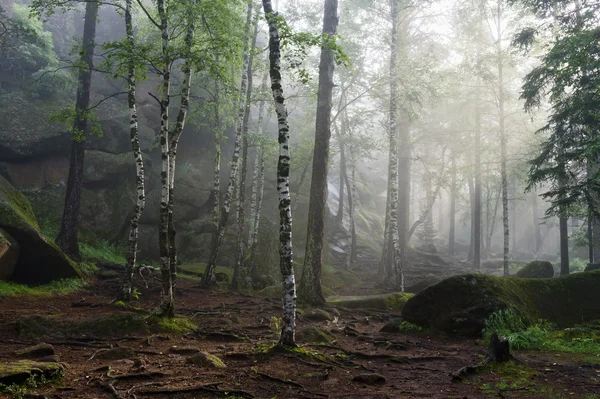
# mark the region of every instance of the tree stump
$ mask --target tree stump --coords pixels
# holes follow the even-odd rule
[[[499,363],[508,361],[512,359],[512,356],[510,352],[509,344],[508,340],[504,338],[500,339],[495,331],[491,336],[486,358],[486,362],[495,362]]]
[[[486,357],[482,363],[478,365],[468,365],[451,374],[454,381],[460,381],[472,374],[475,374],[480,367],[483,367],[490,362],[502,363],[514,359],[510,352],[510,349],[508,340],[504,338],[500,339],[495,331],[491,336],[487,351]]]

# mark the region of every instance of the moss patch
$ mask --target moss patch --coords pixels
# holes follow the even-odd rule
[[[80,279],[65,279],[61,280],[57,280],[49,284],[36,286],[31,286],[10,282],[0,281],[0,298],[14,296],[31,296],[42,297],[56,295],[63,295],[72,293],[77,291],[86,286],[86,281]]]
[[[329,333],[321,328],[314,326],[308,326],[301,329],[296,333],[296,337],[298,341],[306,343],[328,343],[333,342],[335,338]]]
[[[353,309],[378,309],[394,311],[401,311],[408,300],[413,297],[413,294],[399,292],[395,293],[367,296],[343,296],[328,298],[327,302],[332,305]]]
[[[177,317],[171,318],[152,316],[147,319],[147,323],[153,331],[160,332],[183,334],[191,332],[197,330],[197,325],[189,319],[184,317]]]
[[[600,313],[600,292],[597,288],[600,284],[600,271],[585,273],[579,273],[554,279],[536,279],[504,278],[485,275],[468,275],[454,276],[426,289],[409,300],[403,310],[404,319],[424,327],[430,327],[447,332],[471,336],[479,335],[484,327],[484,322],[490,315],[503,309],[512,308],[528,323],[533,324],[540,319],[548,320],[562,328],[572,326],[579,323],[596,319]]]
[[[43,363],[25,360],[22,360],[10,363],[0,363],[0,382],[4,387],[4,391],[10,391],[16,388],[10,386],[17,384],[22,384],[26,383],[35,387],[39,383],[55,380],[61,378],[63,374],[63,365],[56,363]]]

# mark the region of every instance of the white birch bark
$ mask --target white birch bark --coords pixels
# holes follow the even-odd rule
[[[174,223],[174,188],[175,172],[177,149],[179,140],[184,128],[189,108],[190,90],[192,75],[191,62],[189,54],[182,68],[184,76],[182,90],[181,88],[180,108],[174,129],[169,134],[169,200],[168,204],[169,224],[169,260],[172,286],[176,280],[177,257],[176,242],[175,244],[176,234]],[[193,43],[194,35],[194,20],[189,20],[187,29],[184,41],[186,48],[190,49]]]
[[[223,204],[219,220],[219,224],[217,230],[213,236],[211,244],[211,253],[203,276],[200,283],[200,287],[210,287],[216,285],[215,271],[217,257],[225,231],[225,227],[228,219],[231,208],[232,199],[237,180],[242,142],[243,121],[246,104],[246,95],[248,83],[249,41],[252,12],[253,10],[252,1],[247,1],[247,17],[245,29],[244,60],[243,64],[239,106],[234,144],[234,150],[231,163],[228,188],[223,200]]]
[[[280,228],[280,267],[282,275],[283,289],[283,313],[281,325],[281,334],[279,345],[289,347],[295,347],[296,283],[292,263],[293,252],[292,241],[292,225],[291,202],[289,182],[290,164],[289,139],[289,129],[281,76],[281,61],[280,38],[276,19],[271,4],[271,0],[263,0],[264,12],[269,25],[269,51],[271,86],[275,103],[275,108],[278,119],[278,131],[279,155],[277,169],[277,186],[279,198]]]
[[[138,117],[136,103],[136,88],[135,65],[133,58],[129,61],[127,83],[128,81],[128,104],[130,115],[130,139],[132,147],[133,156],[136,164],[136,185],[137,197],[136,204],[133,215],[131,219],[128,241],[128,253],[121,287],[120,300],[130,300],[132,291],[133,272],[135,267],[137,253],[139,226],[139,221],[145,206],[144,163],[139,141]],[[132,17],[132,0],[126,0],[125,20],[127,41],[131,52],[134,50],[134,43]]]
[[[160,304],[157,312],[159,316],[170,317],[174,316],[174,302],[173,287],[171,279],[169,247],[168,243],[169,211],[168,205],[169,201],[170,164],[169,159],[169,135],[168,120],[170,85],[170,56],[168,50],[169,39],[168,22],[164,0],[157,0],[157,6],[161,30],[162,54],[163,68],[161,72],[162,76],[162,88],[160,100],[161,112],[160,132],[161,152],[161,195],[159,229],[159,247],[161,263],[161,274],[162,288]]]

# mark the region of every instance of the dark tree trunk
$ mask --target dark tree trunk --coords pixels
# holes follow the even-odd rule
[[[533,225],[535,234],[534,253],[537,254],[540,252],[542,244],[542,239],[540,227],[539,222],[539,218],[537,202],[537,194],[533,189],[531,192],[532,215],[533,221]]]
[[[338,208],[336,216],[336,223],[341,226],[343,222],[344,206],[344,188],[346,184],[347,176],[346,165],[345,146],[342,141],[340,144],[340,172],[339,181],[340,179],[339,188],[339,195]],[[344,133],[344,127],[342,127],[342,133]],[[339,138],[343,141],[342,137]],[[348,190],[349,193],[349,187]]]
[[[449,213],[450,218],[449,229],[448,251],[450,256],[453,256],[455,252],[455,229],[456,197],[456,158],[455,154],[452,154],[451,165],[451,175],[450,198],[450,209]]]
[[[75,259],[80,259],[78,240],[78,218],[79,214],[85,149],[85,140],[89,132],[89,117],[88,112],[90,104],[93,57],[97,17],[99,4],[95,2],[87,2],[86,7],[82,43],[82,55],[80,61],[82,66],[79,71],[79,83],[77,91],[75,110],[76,114],[73,129],[73,135],[71,146],[70,162],[64,207],[60,230],[56,239],[56,244],[66,253]]]
[[[481,82],[478,76],[476,84],[475,125],[475,142],[474,146],[475,158],[474,189],[473,220],[473,262],[475,270],[481,270],[481,186],[481,112],[480,105],[481,99],[480,86]]]
[[[335,66],[333,52],[324,46],[321,50],[321,57],[319,67],[319,81],[314,153],[308,219],[308,226],[304,267],[299,292],[301,298],[304,302],[315,305],[323,305],[325,301],[321,286],[321,276],[323,244],[325,225],[327,194],[327,181],[328,169],[330,132],[334,66]],[[323,34],[332,36],[336,33],[338,22],[337,12],[338,0],[325,0],[323,27]]]

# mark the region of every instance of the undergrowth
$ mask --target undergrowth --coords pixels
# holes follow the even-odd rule
[[[85,280],[79,279],[65,279],[61,280],[57,280],[45,285],[33,286],[4,281],[0,281],[0,297],[19,296],[23,295],[34,296],[45,296],[70,294],[84,287],[86,284]]]
[[[126,261],[126,252],[124,248],[112,245],[107,240],[98,240],[93,243],[94,244],[82,242],[80,244],[80,251],[83,258],[91,261],[125,265]]]
[[[31,374],[27,380],[19,384],[6,384],[0,383],[0,393],[8,395],[13,399],[21,399],[28,397],[27,392],[29,390],[35,389],[45,385],[53,385],[59,383],[64,374],[63,370],[58,370],[47,377],[44,374],[38,375]]]
[[[506,309],[494,313],[486,320],[483,335],[485,342],[488,342],[492,333],[497,332],[499,336],[505,337],[509,340],[511,348],[518,350],[535,350],[565,352],[576,354],[600,354],[600,323],[593,322],[561,330],[547,321],[541,320],[531,326],[514,309]]]

